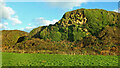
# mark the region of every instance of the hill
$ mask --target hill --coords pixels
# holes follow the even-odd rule
[[[29,35],[30,38],[40,38],[45,40],[46,39],[52,39],[54,41],[66,40],[71,41],[76,41],[81,40],[85,37],[89,36],[90,35],[97,37],[98,37],[103,30],[107,28],[105,27],[112,27],[110,28],[115,27],[117,29],[119,29],[120,28],[119,24],[120,26],[119,19],[119,14],[115,12],[108,11],[101,9],[80,9],[72,11],[71,11],[64,14],[61,20],[60,20],[56,23],[54,25],[44,26],[39,27],[32,30]]]
[[[120,43],[120,14],[115,12],[103,10],[104,9],[79,9],[68,12],[67,12],[63,15],[62,19],[57,22],[53,25],[50,24],[49,26],[41,26],[32,30],[29,34],[28,36],[21,38],[20,37],[15,46],[16,46],[16,49],[23,50],[23,49],[27,51],[28,52],[33,50],[37,52],[43,50],[47,51],[47,50],[51,53],[64,53],[69,54],[67,53],[84,54],[101,54],[118,55],[120,52],[119,53]]]
[[[3,30],[1,31],[0,32],[1,34],[2,32],[2,47],[5,48],[3,47],[7,47],[11,48],[15,46],[15,45],[19,40],[19,39],[28,35],[28,33],[23,31],[17,30]],[[21,41],[23,41],[22,39]]]

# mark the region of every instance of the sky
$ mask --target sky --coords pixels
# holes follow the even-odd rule
[[[105,9],[105,10],[118,12],[118,2],[87,2],[87,0],[83,0],[86,2],[3,2],[3,0],[0,0],[1,4],[0,2],[0,30],[20,30],[24,31],[29,32],[34,28],[36,28],[40,26],[45,26],[51,24],[53,24],[60,20],[64,14],[66,12],[82,8],[91,9]]]

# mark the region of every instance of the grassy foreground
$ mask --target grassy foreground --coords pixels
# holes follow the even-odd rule
[[[118,66],[118,56],[111,56],[95,55],[66,55],[50,54],[32,54],[16,53],[11,53],[3,52],[2,55],[2,65],[5,66]]]

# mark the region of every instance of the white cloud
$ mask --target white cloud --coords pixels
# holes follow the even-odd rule
[[[4,4],[4,0],[0,0],[0,5],[3,4]]]
[[[0,29],[5,28],[3,25],[3,24],[0,23]]]
[[[52,20],[52,21],[44,19],[43,17],[39,17],[41,18],[37,18],[34,20],[36,23],[36,25],[41,26],[45,26],[50,24],[54,24],[59,21],[56,19]]]
[[[8,2],[83,2],[85,0],[5,0]],[[119,2],[119,0],[88,0],[88,2]]]
[[[26,26],[25,30],[30,30],[34,27],[29,27],[31,26],[27,27]]]
[[[40,0],[38,1],[50,2],[86,2],[86,0]],[[34,0],[34,1],[35,1],[36,0]]]
[[[20,30],[22,30],[28,32],[35,28],[39,26],[45,26],[50,24],[54,24],[59,21],[55,19],[51,21],[49,20],[44,19],[43,17],[39,17],[39,18],[34,19],[34,22],[36,22],[36,24],[34,24],[35,26],[30,25],[32,24],[28,24],[28,26],[24,28],[20,28]]]
[[[120,13],[120,9],[114,9],[116,10],[112,10],[115,12]]]
[[[112,11],[117,12],[119,11],[115,9],[115,10]]]
[[[10,15],[14,15],[15,13],[12,8],[8,7],[2,5],[1,7],[0,5],[0,10],[1,8],[0,13],[0,19],[4,18],[2,19],[8,19],[12,16]]]
[[[6,29],[8,24],[9,23],[2,23],[4,24],[0,23],[0,29]]]
[[[29,26],[31,25],[24,27],[26,28],[22,28],[18,29],[24,31],[29,32],[33,29],[37,27],[38,26]]]
[[[53,2],[51,2],[47,3],[54,7],[58,7],[63,8],[72,9],[73,7],[77,7],[81,6],[82,3],[85,3],[89,0],[82,0],[74,1],[76,0],[71,0],[67,2],[58,2],[62,0],[58,0],[54,2],[55,1],[53,0]]]
[[[2,0],[0,0],[0,20],[4,19],[12,21],[13,26],[14,25],[23,23],[18,19],[18,17],[19,16],[15,15],[15,11],[10,7],[8,7],[6,6],[4,1]]]
[[[17,18],[19,17],[14,17],[9,19],[13,22],[12,24],[14,25],[23,23]]]
[[[27,24],[30,25],[32,24]]]
[[[7,25],[8,25],[8,22],[6,22],[2,24]]]
[[[32,30],[34,28],[36,28],[36,26],[28,26],[24,28],[19,29],[27,32],[28,32]]]

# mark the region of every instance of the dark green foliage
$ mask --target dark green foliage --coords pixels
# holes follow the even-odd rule
[[[45,41],[48,37],[49,39],[49,34],[50,34],[47,30],[47,28],[45,29],[44,30],[40,32],[40,38],[44,39]]]
[[[69,26],[68,29],[68,40],[70,41],[74,41],[73,29],[73,26]]]
[[[36,28],[31,31],[30,31],[29,35],[29,39],[32,38],[40,38],[40,32],[44,30],[46,27],[47,26],[41,26],[37,28]]]
[[[47,26],[39,27],[31,31],[29,35],[31,37],[32,35],[32,39],[34,36],[35,38],[48,39],[53,39],[53,38],[52,34],[54,33],[57,35],[53,37],[56,37],[59,32],[59,35],[61,35],[61,39],[58,40],[66,40],[66,39],[70,41],[73,41],[80,40],[89,35],[85,35],[88,34],[88,33],[93,35],[94,36],[98,37],[98,35],[107,25],[112,26],[118,26],[119,28],[119,23],[117,23],[119,19],[118,18],[119,15],[118,14],[114,12],[110,12],[102,9],[80,9],[72,11],[71,11],[64,14],[61,20],[56,23],[55,25],[51,25]],[[74,22],[78,20],[82,20],[82,19],[80,14],[83,14],[83,18],[85,17],[87,18],[87,22],[83,25],[77,24]],[[84,30],[85,27],[88,31],[87,32],[85,31]],[[55,42],[55,39],[54,40]]]
[[[88,23],[87,29],[94,35],[98,35],[96,34],[100,32],[100,29],[101,31],[103,27],[104,27],[102,23],[102,15],[100,10],[96,11],[97,10],[90,10],[92,11],[88,10],[84,10],[84,13],[88,20],[87,25]],[[105,23],[107,23],[106,21]],[[102,12],[103,12],[103,11],[102,10]],[[103,17],[104,17],[104,16],[103,15]],[[103,21],[103,23],[104,23],[104,22]],[[106,26],[106,25],[105,24],[105,26]]]
[[[68,38],[68,33],[61,33],[61,40],[67,40]]]
[[[101,30],[103,30],[106,25],[110,25],[111,26],[115,24],[112,22],[116,22],[116,20],[117,16],[116,18],[117,14],[114,12],[115,13],[107,11],[99,9],[97,10],[93,9],[95,10],[88,9],[90,10],[84,10],[84,13],[88,20],[87,24],[89,25],[86,27],[92,34],[97,36]],[[114,15],[113,16],[113,14],[114,14]]]
[[[50,37],[52,40],[53,41],[60,41],[61,39],[61,33],[59,32],[51,31],[50,33]]]
[[[24,35],[18,37],[16,33],[13,33],[9,35],[9,33],[5,33],[3,32],[4,37],[9,36],[10,36],[13,38],[11,39],[4,40],[4,45],[8,45],[9,43],[13,43],[9,46],[3,48],[6,50],[12,45],[16,43],[16,46],[14,46],[15,48],[22,49],[30,49],[35,50],[33,49],[40,50],[47,50],[56,51],[51,53],[56,53],[57,50],[59,51],[57,53],[60,53],[61,55],[61,51],[67,54],[71,53],[80,54],[89,54],[89,55],[94,53],[94,55],[99,55],[97,54],[106,55],[118,55],[120,52],[119,50],[120,46],[120,13],[119,13],[108,11],[101,9],[78,9],[65,13],[62,18],[62,19],[57,22],[53,25],[46,26],[42,26],[34,29],[30,32],[28,36]]]
[[[46,28],[42,31],[40,33],[40,38],[44,39],[44,40],[48,39],[52,39],[52,41],[60,41],[61,39],[61,33],[59,32],[59,28],[55,26],[51,26],[47,28]]]
[[[79,41],[83,39],[86,35],[85,32],[74,32],[74,41],[78,41],[79,39]]]
[[[27,36],[23,36],[18,39],[17,43],[19,43],[23,41],[28,40],[28,37]]]

